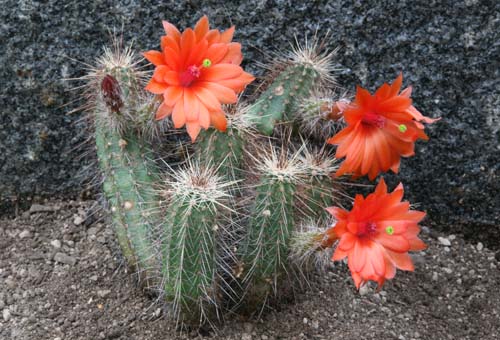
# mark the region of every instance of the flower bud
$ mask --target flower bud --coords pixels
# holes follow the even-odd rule
[[[104,101],[106,105],[113,113],[117,113],[123,105],[123,102],[121,98],[121,91],[120,86],[117,80],[112,76],[108,74],[103,79],[101,83],[101,88]]]

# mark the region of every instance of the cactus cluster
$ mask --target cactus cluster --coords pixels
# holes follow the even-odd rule
[[[157,67],[147,86],[137,58],[130,49],[106,51],[88,77],[92,120],[104,195],[107,200],[118,243],[127,262],[138,273],[144,288],[157,295],[168,313],[177,323],[200,325],[220,320],[228,313],[259,313],[268,305],[277,303],[314,270],[323,268],[331,254],[329,250],[338,239],[334,228],[326,229],[333,215],[346,220],[347,213],[331,206],[340,204],[341,188],[333,173],[352,171],[357,177],[370,171],[370,177],[383,167],[397,170],[400,154],[408,155],[416,136],[423,138],[423,125],[419,121],[428,121],[411,104],[408,91],[401,94],[396,104],[409,106],[397,118],[406,119],[399,129],[401,135],[391,129],[389,137],[401,139],[396,149],[381,153],[355,133],[352,138],[341,132],[336,137],[341,143],[346,137],[356,141],[357,148],[347,144],[337,149],[348,155],[349,167],[340,168],[325,141],[336,130],[347,105],[342,97],[331,99],[334,85],[332,57],[336,51],[325,53],[316,40],[307,42],[274,65],[272,73],[256,91],[255,100],[242,100],[235,106],[220,105],[237,102],[237,95],[253,78],[238,66],[241,61],[240,45],[231,43],[233,29],[220,33],[208,29],[208,20],[204,16],[196,26],[181,33],[169,23],[163,22],[167,34],[162,41],[163,52],[149,51],[143,55]],[[166,158],[155,145],[166,143],[161,133],[169,129],[161,120],[171,115],[175,128],[185,126],[193,142],[182,144],[182,137],[176,136],[170,138],[181,144],[182,157],[173,152]],[[358,125],[367,131],[366,136],[376,135],[389,119],[369,109]],[[353,276],[357,284],[375,278],[381,282],[392,273],[375,274],[359,265]],[[357,236],[376,237],[378,227],[372,220],[358,224]],[[417,227],[404,234],[413,244],[412,249],[422,249],[416,240]],[[385,84],[377,98],[396,94],[399,89]],[[371,163],[363,158],[359,151],[369,153]],[[369,105],[374,101],[365,98],[362,103]],[[337,249],[338,256],[351,256]],[[364,201],[357,196],[355,203],[360,205]],[[351,232],[341,225],[339,232]],[[403,135],[408,128],[414,135]],[[385,137],[380,137],[386,147]]]
[[[329,175],[336,166],[325,152],[317,152],[305,142],[297,127],[299,109],[314,87],[324,80],[321,71],[314,67],[314,57],[311,53],[308,58],[293,58],[283,63],[280,71],[254,103],[224,108],[229,112],[227,129],[223,132],[213,128],[201,132],[196,143],[185,147],[187,156],[165,166],[152,161],[162,156],[153,153],[151,143],[155,138],[155,122],[152,115],[159,105],[143,91],[142,75],[137,69],[134,59],[127,50],[128,59],[121,53],[107,51],[90,78],[98,90],[94,96],[93,114],[96,148],[103,179],[102,187],[109,206],[118,242],[127,261],[140,275],[145,288],[159,295],[173,318],[180,323],[201,324],[218,320],[228,310],[256,313],[287,291],[286,286],[297,277],[292,254],[313,257],[319,248],[314,242],[304,242],[304,235],[299,227],[306,219],[326,223],[324,205],[332,203],[332,179]],[[270,138],[278,123],[280,132]],[[149,113],[149,119],[143,119],[145,111]]]

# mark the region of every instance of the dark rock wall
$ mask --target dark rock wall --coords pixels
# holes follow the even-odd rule
[[[392,81],[401,70],[405,73],[404,85],[414,84],[414,103],[425,115],[443,117],[442,121],[427,128],[431,139],[428,143],[418,142],[416,157],[403,161],[400,176],[389,176],[392,184],[401,179],[408,189],[408,198],[421,203],[437,224],[451,226],[481,227],[488,231],[500,229],[494,221],[499,220],[500,98],[499,64],[500,48],[500,1],[418,1],[219,1],[65,1],[61,0],[33,1],[1,0],[0,13],[0,85],[1,112],[0,121],[0,193],[4,207],[14,197],[48,197],[78,194],[81,190],[76,173],[84,166],[71,149],[84,140],[85,135],[74,123],[80,116],[66,114],[75,104],[63,106],[76,98],[67,90],[72,86],[60,79],[81,76],[84,72],[82,65],[73,60],[90,61],[100,53],[102,45],[109,42],[108,28],[124,28],[125,41],[135,40],[137,50],[157,49],[162,31],[161,20],[166,19],[181,27],[192,26],[202,14],[208,14],[213,27],[223,28],[237,24],[236,40],[243,42],[246,67],[255,73],[260,74],[254,62],[264,60],[261,50],[285,50],[293,36],[311,35],[317,28],[321,34],[327,30],[331,32],[330,47],[341,46],[337,61],[344,69],[339,76],[340,83],[352,91],[358,83],[373,90],[384,81]]]

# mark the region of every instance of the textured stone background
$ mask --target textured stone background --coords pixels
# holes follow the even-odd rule
[[[344,67],[339,79],[345,87],[352,90],[357,83],[373,89],[385,81],[392,81],[401,69],[405,75],[405,84],[414,84],[414,102],[421,111],[431,117],[442,116],[443,120],[428,129],[431,142],[418,144],[416,157],[403,162],[400,177],[391,176],[391,182],[401,179],[407,186],[410,199],[421,203],[436,223],[450,229],[455,228],[481,236],[483,231],[499,233],[500,206],[499,185],[500,92],[499,69],[500,43],[500,2],[475,0],[459,1],[299,1],[145,1],[133,0],[111,1],[38,1],[0,0],[0,85],[0,192],[3,208],[9,206],[13,197],[29,198],[79,195],[81,191],[77,176],[78,170],[83,166],[72,149],[86,137],[74,124],[79,116],[66,114],[74,106],[62,107],[75,98],[62,78],[75,77],[83,75],[82,65],[69,58],[88,61],[100,54],[102,45],[109,42],[108,28],[123,28],[126,41],[134,39],[138,50],[158,48],[161,31],[161,19],[167,19],[181,27],[192,26],[203,13],[208,14],[213,26],[222,28],[237,24],[236,40],[243,42],[247,68],[258,74],[255,62],[264,60],[261,50],[285,50],[293,36],[311,35],[316,29],[332,31],[331,47],[341,46],[337,62]]]

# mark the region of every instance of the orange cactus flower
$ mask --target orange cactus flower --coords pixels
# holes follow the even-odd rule
[[[340,240],[331,260],[337,261],[348,257],[348,265],[357,289],[363,283],[369,280],[377,282],[380,289],[386,279],[392,279],[395,275],[397,269],[413,271],[414,267],[408,251],[422,250],[427,247],[418,237],[420,230],[418,223],[426,216],[425,212],[409,210],[411,203],[402,200],[404,191],[401,183],[392,193],[388,193],[383,177],[374,192],[365,198],[361,195],[356,196],[352,210],[349,212],[340,208],[332,207],[325,209],[337,219],[337,223],[331,228],[326,231],[326,238],[331,241],[339,239]]]
[[[347,173],[357,177],[368,175],[371,181],[381,172],[385,172],[390,169],[397,174],[399,168],[401,156],[406,157],[414,155],[414,145],[417,139],[429,140],[424,131],[424,126],[421,122],[432,123],[439,119],[432,119],[424,116],[413,106],[410,98],[412,87],[407,88],[400,93],[403,78],[401,73],[391,85],[385,83],[372,95],[365,89],[358,87],[354,101],[345,109],[343,113],[347,126],[333,137],[328,139],[327,143],[338,145],[335,157],[339,159],[346,157],[334,176],[340,176]]]
[[[180,128],[185,125],[193,143],[202,128],[206,129],[211,125],[221,131],[225,131],[227,123],[221,104],[231,104],[237,102],[237,93],[242,92],[247,85],[254,80],[253,76],[247,73],[239,66],[242,60],[241,45],[232,41],[234,30],[234,26],[221,33],[215,29],[209,29],[209,22],[207,17],[203,16],[197,23],[194,29],[189,28],[180,33],[175,26],[163,20],[163,24],[166,34],[161,39],[161,51],[149,51],[144,53],[145,58],[156,66],[153,76],[145,89],[151,92],[163,96],[163,101],[156,113],[156,119],[160,120],[171,115],[175,128]]]

